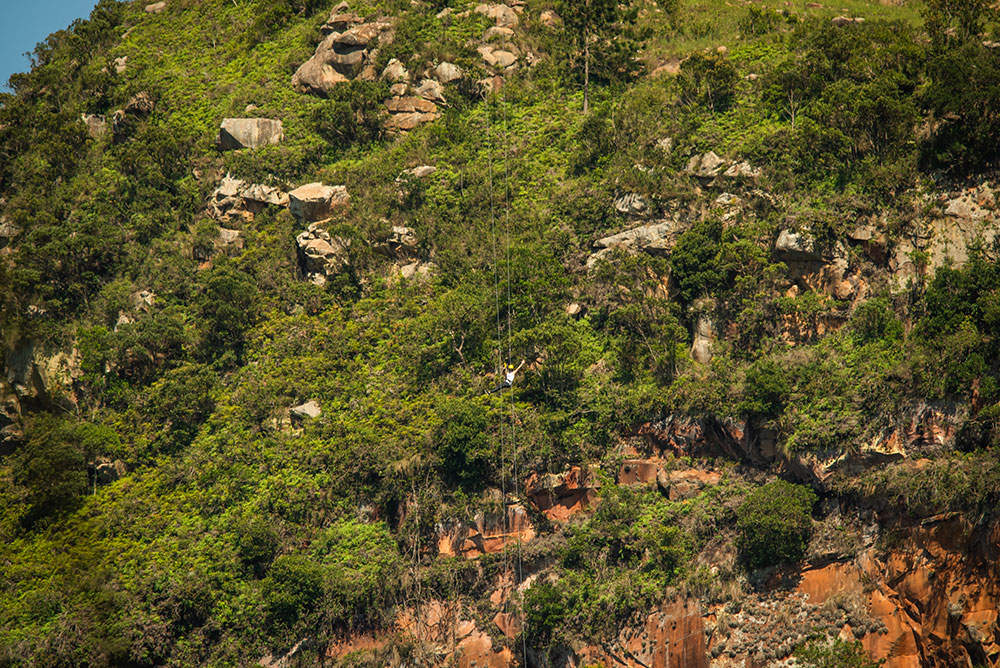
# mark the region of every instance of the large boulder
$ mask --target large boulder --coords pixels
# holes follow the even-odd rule
[[[294,407],[290,409],[290,415],[293,421],[300,422],[309,419],[314,419],[318,417],[322,414],[321,406],[314,400],[310,400],[302,404]]]
[[[80,365],[80,352],[74,348],[69,351],[47,349],[31,340],[24,340],[8,351],[4,361],[5,378],[7,385],[17,397],[22,405],[26,402],[37,404],[49,409],[56,408],[67,411],[75,411],[77,404],[76,384],[82,373]]]
[[[350,196],[345,186],[331,186],[317,182],[313,182],[299,187],[288,193],[289,209],[292,215],[300,222],[313,222],[328,219],[336,212],[345,210],[350,204]]]
[[[622,232],[599,239],[593,245],[595,252],[586,260],[586,267],[589,269],[594,267],[598,261],[606,257],[615,249],[619,249],[632,253],[642,251],[652,255],[668,256],[680,232],[680,226],[676,221],[664,220],[659,222],[648,224],[626,230]]]
[[[475,12],[486,15],[489,18],[494,20],[497,26],[512,28],[518,25],[519,21],[518,15],[511,7],[504,4],[480,4],[475,8]]]
[[[349,80],[330,64],[314,56],[300,66],[293,75],[292,82],[293,88],[299,92],[324,96],[338,84]]]
[[[441,104],[445,103],[442,84],[434,79],[423,79],[415,91],[417,95],[426,100]]]
[[[392,226],[391,231],[386,241],[375,244],[375,249],[385,255],[398,260],[415,257],[418,241],[417,236],[412,228],[403,226]]]
[[[386,124],[386,128],[402,131],[411,130],[422,124],[438,118],[438,108],[432,101],[416,96],[393,97],[384,104],[391,115]]]
[[[377,45],[383,34],[391,28],[390,24],[382,22],[359,23],[360,18],[353,14],[335,13],[324,26],[329,32],[316,48],[312,57],[298,68],[292,79],[293,87],[299,92],[325,96],[338,84],[355,77],[373,81],[377,74],[373,68]]]
[[[281,120],[262,118],[225,118],[221,124],[218,139],[220,146],[225,150],[234,150],[246,148],[253,149],[268,145],[280,143],[283,139],[283,125]]]
[[[442,83],[449,83],[461,79],[464,73],[460,67],[449,62],[443,62],[438,64],[434,71],[435,77]]]
[[[780,233],[775,243],[774,252],[775,256],[782,260],[796,262],[812,262],[821,260],[821,254],[816,251],[813,240],[800,232],[784,228]]]

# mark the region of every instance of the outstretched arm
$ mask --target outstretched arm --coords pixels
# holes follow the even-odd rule
[[[525,360],[522,359],[522,360],[518,366],[514,371],[515,371],[515,373],[521,369],[524,365],[525,364]]]

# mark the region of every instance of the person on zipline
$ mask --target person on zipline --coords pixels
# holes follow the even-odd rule
[[[520,364],[515,369],[509,365],[504,365],[506,372],[503,380],[500,385],[486,393],[490,394],[511,388],[516,374],[525,363],[523,359]]]

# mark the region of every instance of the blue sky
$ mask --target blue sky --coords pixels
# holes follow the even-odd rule
[[[97,0],[0,0],[0,89],[9,90],[6,85],[10,75],[16,72],[23,72],[29,70],[29,61],[24,54],[33,50],[36,44],[53,32],[67,27],[75,19],[88,17]]]

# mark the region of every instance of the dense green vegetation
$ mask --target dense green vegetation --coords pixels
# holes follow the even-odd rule
[[[435,557],[440,526],[497,510],[496,488],[522,501],[525,477],[590,462],[616,473],[622,439],[663,415],[732,417],[754,435],[772,433],[782,458],[855,454],[926,401],[962,407],[957,452],[941,451],[925,469],[881,468],[818,490],[862,495],[873,486],[914,515],[958,508],[988,516],[1000,495],[994,451],[1000,438],[1000,267],[996,248],[984,241],[963,264],[926,271],[926,258],[913,251],[918,277],[902,287],[857,243],[845,252],[872,280],[858,303],[797,285],[796,268],[772,251],[780,230],[795,229],[821,254],[833,252],[857,222],[877,219],[889,245],[928,207],[923,196],[998,167],[1000,50],[983,45],[997,30],[985,4],[934,0],[924,11],[848,2],[867,21],[834,26],[829,12],[691,2],[602,6],[604,15],[571,18],[572,3],[529,6],[518,30],[539,61],[508,76],[500,93],[481,95],[474,81],[488,74],[472,45],[489,23],[465,1],[436,2],[433,13],[396,0],[351,2],[363,17],[395,16],[395,40],[376,57],[379,71],[394,56],[416,72],[445,59],[466,69],[466,80],[447,86],[442,118],[399,138],[385,132],[385,83],[352,81],[325,99],[294,92],[290,74],[311,55],[331,6],[314,1],[171,0],[164,14],[102,0],[91,16],[39,44],[31,72],[11,77],[12,94],[0,94],[0,221],[20,230],[0,257],[0,323],[8,368],[29,341],[40,354],[77,350],[79,373],[74,385],[23,401],[23,436],[0,460],[0,666],[248,665],[309,637],[302,661],[314,659],[328,640],[358,629],[390,628],[396,611],[433,597],[487,599],[504,555],[486,556],[481,567]],[[807,552],[816,495],[810,488],[729,467],[720,483],[687,500],[668,500],[651,485],[626,489],[606,479],[596,510],[560,526],[532,516],[551,536],[529,557],[555,576],[524,593],[525,640],[547,657],[578,639],[603,640],[681,588],[710,600],[751,572],[797,561]],[[301,278],[294,241],[302,226],[277,206],[239,223],[243,248],[219,250],[219,224],[205,213],[208,196],[225,174],[287,188],[316,180],[347,185],[353,204],[329,229],[350,241],[350,267],[321,288]],[[627,192],[645,198],[648,218],[685,222],[668,254],[614,251],[586,270],[593,241],[640,224],[615,212],[614,199]],[[748,206],[728,218],[708,183],[684,171],[691,157],[708,151],[761,168],[759,179],[732,184]],[[283,119],[286,141],[253,151],[221,152],[214,143],[221,118],[248,114]],[[402,280],[372,242],[408,225],[437,270],[429,280]],[[153,110],[126,113],[104,136],[90,138],[80,114],[115,116],[142,92]],[[488,395],[499,358],[528,361],[512,394]],[[716,336],[711,363],[694,362],[689,352],[700,318],[710,318]],[[851,646],[803,653],[807,665],[866,665]],[[579,46],[596,33],[587,110],[583,113]],[[708,549],[737,551],[739,560],[711,571],[697,557]],[[399,190],[402,169],[436,165],[434,176]],[[675,76],[645,76],[662,57],[684,57]],[[287,410],[312,399],[322,416],[293,422]],[[566,13],[564,28],[546,28],[539,15],[552,7]],[[102,462],[118,462],[124,474],[107,481],[97,473]],[[608,39],[624,25],[630,39]]]

